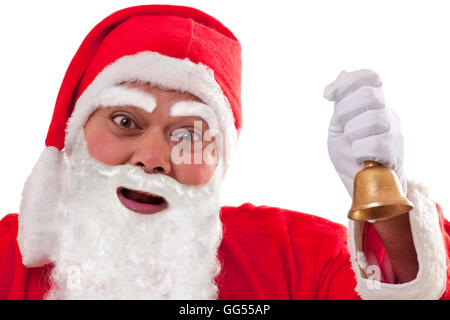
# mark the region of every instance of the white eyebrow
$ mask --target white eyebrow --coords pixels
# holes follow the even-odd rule
[[[156,101],[155,97],[151,94],[140,89],[128,87],[128,86],[119,85],[112,87],[106,89],[101,92],[98,98],[98,106],[132,106],[140,108],[150,113],[155,109],[156,105]]]
[[[170,108],[170,116],[198,116],[208,123],[209,129],[218,129],[218,123],[216,115],[213,109],[207,105],[203,103],[192,100],[182,100],[184,101],[179,101],[173,104]]]

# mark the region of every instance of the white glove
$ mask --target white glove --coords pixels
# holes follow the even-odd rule
[[[381,81],[378,75],[370,70],[359,70],[352,72],[341,72],[335,81],[325,88],[324,97],[329,100],[335,102],[334,112],[329,126],[328,147],[329,154],[334,166],[351,197],[353,196],[353,184],[356,173],[363,169],[364,161],[373,160],[394,170],[406,195],[406,180],[403,174],[403,153],[404,147],[399,118],[391,108],[385,104]]]

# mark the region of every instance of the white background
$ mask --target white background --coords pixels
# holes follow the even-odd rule
[[[326,146],[327,128],[334,106],[322,98],[324,87],[336,78],[340,71],[367,68],[377,71],[383,80],[386,99],[401,117],[406,141],[405,170],[408,177],[426,183],[433,197],[443,206],[445,215],[450,218],[449,166],[450,66],[450,6],[447,1],[318,1],[221,1],[207,0],[173,1],[169,3],[194,6],[216,17],[232,30],[243,46],[243,90],[242,99],[244,123],[237,156],[229,172],[224,192],[224,205],[238,205],[248,201],[256,205],[277,206],[318,215],[344,224],[351,201],[329,159]],[[23,184],[42,150],[57,93],[67,67],[80,43],[93,26],[112,12],[125,7],[144,3],[140,1],[0,1],[0,88],[1,92],[0,159],[0,216],[18,211]]]

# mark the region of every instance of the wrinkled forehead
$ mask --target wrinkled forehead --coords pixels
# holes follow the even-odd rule
[[[218,122],[214,110],[195,96],[189,93],[172,90],[166,90],[158,88],[149,84],[124,83],[105,89],[99,95],[98,108],[109,106],[131,106],[139,108],[151,114],[160,103],[168,104],[170,116],[194,116],[203,119],[208,125],[209,129],[218,129]]]

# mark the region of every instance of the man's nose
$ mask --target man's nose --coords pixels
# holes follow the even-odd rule
[[[135,148],[131,161],[132,164],[142,167],[143,170],[148,173],[160,173],[169,175],[171,169],[170,154],[171,150],[169,144],[166,140],[163,132],[154,128],[156,130],[150,130],[141,136]]]

